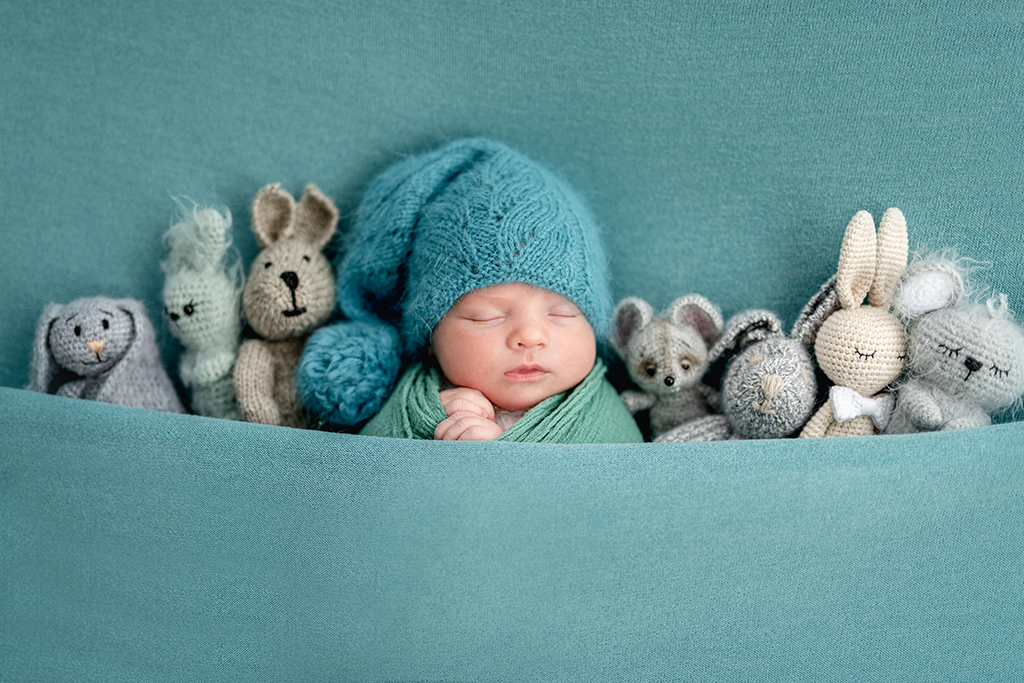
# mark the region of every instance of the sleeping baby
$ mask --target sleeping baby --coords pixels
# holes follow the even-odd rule
[[[353,243],[338,267],[338,305],[346,320],[319,330],[308,342],[296,377],[305,404],[324,421],[352,426],[371,418],[360,431],[368,435],[451,440],[499,440],[571,443],[642,442],[642,435],[607,378],[601,356],[608,330],[611,307],[603,255],[593,220],[571,190],[555,175],[504,145],[483,139],[466,139],[396,164],[373,181],[360,204],[353,227]]]

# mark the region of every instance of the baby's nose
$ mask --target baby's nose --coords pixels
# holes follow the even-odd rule
[[[528,348],[543,345],[546,340],[546,336],[542,326],[539,322],[532,320],[522,322],[518,327],[514,337],[514,345],[521,348]]]
[[[101,339],[97,339],[95,340],[86,341],[86,345],[89,349],[94,355],[98,356],[102,350],[105,342]]]

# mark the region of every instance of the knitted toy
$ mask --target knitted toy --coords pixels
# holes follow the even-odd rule
[[[170,249],[168,258],[162,265],[166,277],[162,295],[169,329],[186,347],[180,359],[179,374],[191,397],[190,408],[196,414],[229,419],[240,419],[233,383],[233,371],[240,343],[242,272],[237,261],[229,266],[226,262],[230,242],[231,215],[211,209],[192,211],[191,215],[171,227],[163,239]]]
[[[883,214],[876,237],[873,218],[865,211],[858,212],[846,228],[834,285],[841,307],[821,324],[814,345],[815,356],[819,366],[834,385],[829,392],[829,398],[802,430],[800,437],[869,435],[885,429],[892,409],[892,394],[878,394],[901,374],[906,358],[906,334],[900,321],[889,312],[889,300],[897,280],[907,264],[908,243],[906,223],[902,213],[893,207]],[[861,305],[867,294],[869,304]]]
[[[126,406],[179,413],[186,412],[162,363],[154,329],[141,302],[131,299],[112,299],[104,297],[81,298],[65,305],[51,304],[45,308],[36,328],[29,390],[69,397],[89,399]]]
[[[329,318],[335,302],[335,282],[330,263],[321,251],[334,235],[339,217],[336,207],[316,186],[309,184],[299,203],[277,183],[264,187],[255,198],[252,209],[252,228],[262,249],[253,262],[243,297],[243,309],[250,326],[262,339],[247,339],[241,347],[235,369],[234,381],[239,407],[244,420],[265,424],[305,427],[307,420],[295,387],[295,369],[310,333]]]
[[[765,310],[750,310],[736,315],[727,322],[724,332],[708,353],[709,363],[713,364],[724,358],[726,362],[722,380],[721,403],[722,414],[691,420],[661,435],[656,441],[667,442],[775,438],[785,437],[800,429],[811,415],[817,392],[815,369],[808,349],[814,341],[807,336],[817,330],[807,322],[815,317],[823,317],[821,305],[826,302],[822,297],[817,297],[804,310],[790,334],[784,334],[781,322],[775,314]]]
[[[623,391],[621,399],[632,414],[649,408],[652,433],[655,438],[688,421],[707,415],[710,407],[718,401],[715,392],[701,381],[709,365],[708,348],[717,340],[722,327],[720,310],[703,296],[692,294],[677,299],[662,315],[656,317],[651,306],[640,298],[632,297],[622,300],[614,311],[611,344],[623,359],[629,374],[641,391]]]
[[[420,357],[429,345],[431,331],[459,298],[471,291],[493,285],[520,282],[555,292],[575,303],[588,320],[598,340],[605,339],[611,305],[605,274],[606,267],[594,224],[585,208],[561,179],[524,156],[499,143],[480,138],[458,140],[432,152],[405,159],[383,172],[369,185],[354,218],[352,246],[338,263],[338,307],[345,320],[317,330],[307,345],[296,376],[302,399],[313,413],[332,424],[354,426],[375,415],[390,394],[404,364]]]
[[[961,302],[964,286],[962,274],[956,262],[946,258],[936,257],[915,263],[901,279],[896,292],[896,312],[909,323],[908,359],[906,378],[897,388],[896,407],[886,433],[906,433],[990,425],[992,414],[1011,406],[1024,394],[1024,333],[1009,314],[1005,293],[983,304]]]

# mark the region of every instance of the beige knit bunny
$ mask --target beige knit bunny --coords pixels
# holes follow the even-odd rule
[[[847,227],[841,250],[836,281],[837,292],[841,308],[828,317],[820,327],[814,345],[816,359],[822,370],[835,384],[830,390],[829,399],[806,425],[800,437],[871,435],[884,429],[892,410],[893,400],[891,394],[878,394],[899,376],[905,364],[907,343],[904,327],[889,310],[889,301],[896,283],[907,263],[908,243],[906,221],[899,209],[889,208],[880,220],[877,237],[872,216],[866,211],[857,212]],[[867,294],[869,303],[862,305]]]
[[[295,386],[295,370],[309,335],[329,318],[335,303],[335,281],[332,267],[321,251],[334,235],[339,218],[338,208],[311,183],[299,203],[277,183],[263,187],[254,201],[252,209],[252,229],[263,249],[253,262],[243,297],[243,309],[249,324],[263,339],[248,339],[241,347],[235,369],[234,382],[240,411],[246,421],[296,427],[306,427],[305,412]]]

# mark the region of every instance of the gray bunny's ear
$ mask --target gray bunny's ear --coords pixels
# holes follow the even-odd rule
[[[610,340],[612,346],[619,355],[625,358],[627,348],[631,340],[637,332],[650,323],[654,316],[654,312],[651,306],[641,298],[635,297],[629,297],[624,299],[617,305],[613,314],[612,333]]]
[[[722,335],[709,352],[709,362],[714,362],[725,356],[734,356],[752,344],[774,336],[782,336],[782,323],[774,313],[766,310],[751,310],[739,313],[732,317],[726,324]]]
[[[811,350],[814,346],[817,334],[823,322],[831,315],[842,307],[837,286],[838,275],[833,275],[822,286],[813,298],[805,306],[798,317],[790,333],[790,337],[800,342],[806,348]]]
[[[64,306],[52,303],[46,306],[36,325],[33,347],[33,356],[30,371],[30,382],[25,388],[32,391],[48,393],[50,385],[59,370],[50,352],[48,343],[50,331],[54,322],[62,313]]]

